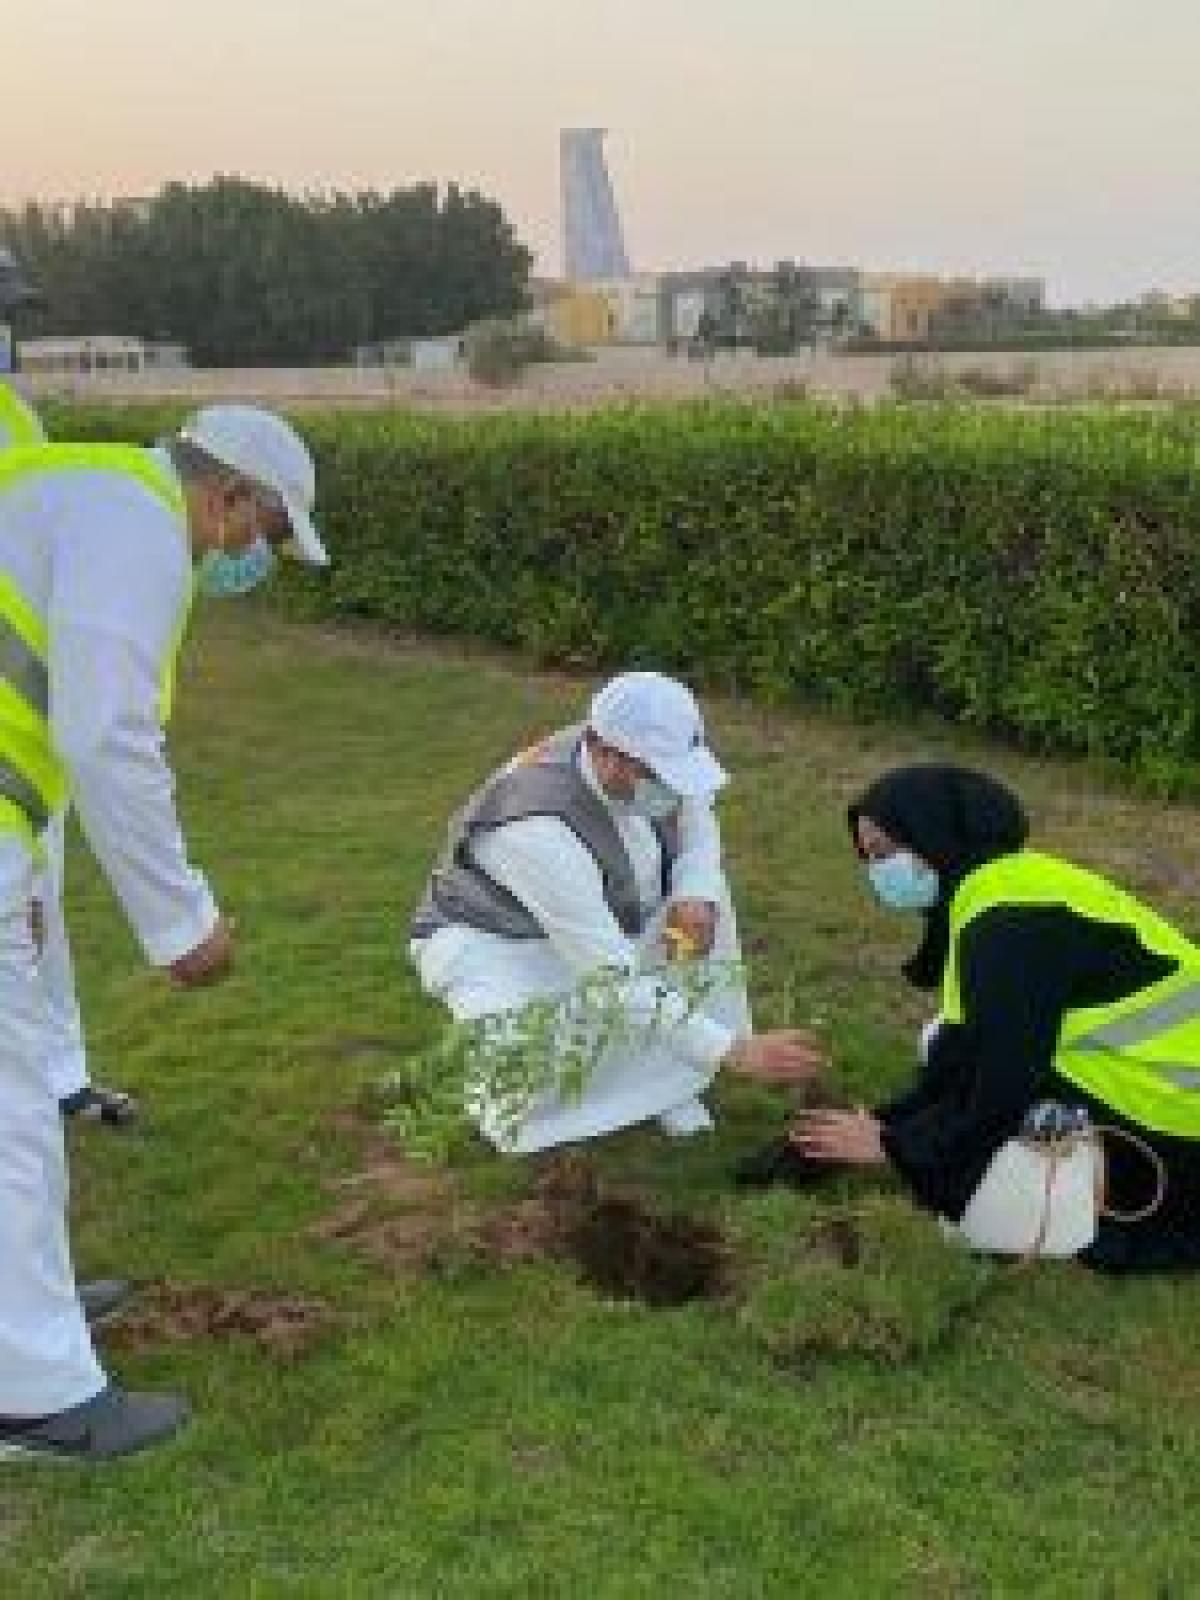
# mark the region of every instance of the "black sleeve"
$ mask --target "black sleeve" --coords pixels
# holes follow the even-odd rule
[[[928,1092],[881,1111],[884,1149],[920,1202],[957,1219],[998,1147],[1018,1130],[1026,1110],[1048,1091],[1053,1080],[1052,1062],[1063,1012],[1070,1007],[1119,998],[1169,972],[1173,964],[1144,950],[1130,929],[1094,922],[1062,907],[1001,907],[983,914],[966,928],[960,947],[961,1026],[944,1029],[931,1057]]]
[[[875,1109],[876,1117],[885,1122],[902,1121],[914,1116],[942,1099],[950,1089],[963,1064],[963,1028],[943,1022],[931,1039],[917,1077],[909,1087]]]

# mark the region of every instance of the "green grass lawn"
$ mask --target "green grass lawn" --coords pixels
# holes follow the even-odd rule
[[[0,1597],[248,1596],[481,1597],[1196,1595],[1200,1581],[1200,1282],[1105,1282],[1067,1265],[996,1269],[953,1253],[885,1180],[849,1180],[819,1197],[737,1195],[726,1182],[729,1162],[780,1125],[786,1098],[745,1084],[718,1088],[719,1134],[678,1144],[638,1130],[588,1150],[606,1178],[726,1230],[736,1261],[727,1295],[664,1311],[602,1297],[561,1260],[499,1261],[472,1243],[479,1219],[521,1201],[538,1172],[473,1149],[443,1185],[413,1181],[365,1122],[372,1084],[438,1025],[404,961],[407,919],[452,805],[516,744],[577,714],[590,687],[457,647],[422,648],[288,624],[256,606],[207,610],[190,645],[172,745],[192,847],[239,927],[237,976],[214,991],[182,996],[145,968],[84,851],[74,852],[69,910],[96,1073],[144,1096],[145,1126],[130,1137],[90,1130],[73,1138],[76,1261],[88,1276],[120,1272],[152,1285],[303,1300],[317,1321],[299,1348],[220,1329],[196,1339],[149,1317],[104,1343],[113,1370],[130,1383],[182,1386],[195,1402],[194,1424],[170,1447],[98,1470],[46,1464],[0,1469]],[[923,1004],[896,975],[913,927],[870,903],[848,844],[843,809],[858,787],[892,762],[952,752],[1014,780],[1032,808],[1038,841],[1105,868],[1199,932],[1200,830],[1194,812],[1133,797],[1080,766],[1022,761],[938,729],[854,728],[818,718],[762,718],[727,702],[710,707],[717,742],[735,777],[723,813],[760,1023],[814,1023],[828,1036],[842,1083],[866,1097],[905,1079]],[[402,1248],[406,1225],[444,1230],[426,1265]],[[854,1235],[858,1259],[846,1266],[830,1241]],[[329,1222],[357,1205],[363,1229]],[[355,1237],[391,1240],[371,1256]]]

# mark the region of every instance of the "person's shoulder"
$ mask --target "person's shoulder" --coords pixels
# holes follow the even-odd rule
[[[47,523],[52,552],[54,602],[58,621],[108,627],[137,636],[172,626],[191,584],[192,556],[186,520],[151,481],[107,467],[101,461],[64,474],[55,487]]]
[[[520,856],[527,865],[537,864],[554,877],[571,876],[594,864],[592,856],[576,831],[564,818],[548,812],[536,812],[525,816],[509,820],[484,830],[476,836],[473,846],[477,859],[497,855]]]
[[[150,563],[176,566],[191,559],[186,517],[180,500],[170,493],[170,482],[153,473],[137,474],[122,470],[118,460],[111,465],[102,460],[56,475],[49,489],[56,512],[55,526],[68,537],[84,541],[99,552],[130,548]]]
[[[506,820],[484,831],[483,837],[494,837],[507,840],[522,839],[537,842],[560,843],[564,841],[578,843],[578,834],[566,819],[550,811],[535,811],[522,816]]]
[[[1061,905],[1001,903],[984,910],[965,927],[962,937],[962,958],[965,966],[974,970],[1007,971],[1015,976],[1023,974],[1033,982],[1073,960],[1080,942],[1087,934],[1086,920],[1071,908]]]
[[[1067,906],[1041,903],[1001,902],[984,909],[964,927],[963,938],[977,944],[1002,942],[1012,938],[1022,939],[1037,938],[1068,926],[1078,919],[1075,913]]]
[[[65,459],[60,467],[51,474],[52,491],[66,503],[81,507],[97,518],[107,514],[128,516],[132,514],[182,525],[185,521],[182,495],[168,473],[141,452],[115,451],[110,455],[99,449],[81,460]]]

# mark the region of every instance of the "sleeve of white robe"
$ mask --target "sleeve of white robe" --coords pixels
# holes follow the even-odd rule
[[[719,826],[711,802],[696,800],[685,800],[679,811],[680,850],[672,866],[669,899],[694,899],[719,904],[727,891],[722,864]]]
[[[621,930],[604,898],[602,876],[594,858],[570,828],[554,818],[538,816],[510,823],[477,838],[473,845],[475,860],[492,878],[509,890],[536,919],[561,960],[581,979],[605,967],[630,973],[621,990],[621,1000],[633,1024],[649,1026],[656,1017],[670,1028],[678,1048],[700,1068],[709,1068],[723,1057],[735,1039],[731,1031],[699,1014],[687,1015],[687,1001],[656,978],[635,976],[639,956],[634,945]]]
[[[73,799],[86,838],[152,965],[168,965],[197,946],[212,932],[219,913],[204,877],[190,866],[174,802],[174,780],[166,758],[159,711],[161,668],[173,642],[190,580],[190,554],[175,519],[142,490],[122,488],[129,500],[123,516],[106,515],[102,539],[70,527],[59,534],[49,621],[50,716],[52,739],[68,771]]]

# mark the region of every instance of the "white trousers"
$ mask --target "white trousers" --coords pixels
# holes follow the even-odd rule
[[[667,1113],[692,1101],[710,1085],[719,1064],[700,1065],[665,1028],[642,1039],[628,1038],[604,1051],[591,1070],[583,1093],[577,1099],[548,1093],[532,1105],[515,1132],[486,1102],[467,1106],[486,1139],[510,1154],[529,1154],[566,1143],[596,1138]],[[514,984],[511,970],[505,980],[520,992],[509,999],[502,993],[488,959],[491,937],[453,929],[413,945],[412,952],[425,988],[444,1002],[458,1021],[498,1013],[540,997],[562,999],[570,978],[557,958],[549,959],[545,941],[528,942],[528,980]],[[740,1038],[752,1031],[746,988],[740,979],[719,988],[698,1007],[700,1014]],[[740,946],[732,904],[727,894],[719,905],[717,932],[710,960],[717,969],[740,960]],[[662,925],[668,907],[661,908],[638,941],[643,973],[663,964]]]
[[[0,1416],[38,1416],[79,1404],[99,1393],[107,1381],[95,1355],[75,1287],[67,1237],[67,1186],[62,1124],[57,1103],[48,1086],[46,1064],[52,1031],[34,949],[29,914],[35,872],[29,851],[15,835],[0,835]]]
[[[88,1084],[88,1072],[82,1024],[63,909],[66,811],[60,811],[50,820],[42,840],[46,853],[45,865],[35,873],[34,894],[42,908],[43,943],[37,969],[45,997],[47,1021],[47,1046],[46,1069],[50,1092],[57,1101],[77,1092]]]

